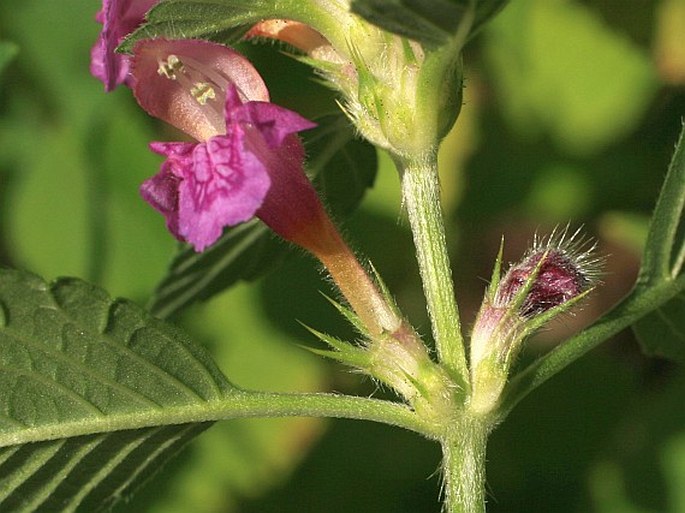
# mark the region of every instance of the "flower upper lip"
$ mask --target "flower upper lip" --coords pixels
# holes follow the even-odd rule
[[[224,115],[225,96],[229,83],[236,88],[242,100],[269,102],[269,93],[261,77],[249,61],[239,53],[225,46],[205,41],[156,39],[139,41],[134,48],[134,56],[131,70],[134,81],[133,91],[138,102],[149,114],[173,125],[200,141],[225,133],[226,122]],[[200,101],[195,86],[213,87],[214,98]],[[172,57],[177,60],[173,73],[165,72]]]
[[[144,15],[160,0],[103,0],[102,9],[96,14],[96,20],[104,25],[96,42],[91,51],[91,74],[103,82],[108,93],[122,83],[131,86],[129,71],[130,57],[125,55],[114,52],[123,38],[144,22]]]

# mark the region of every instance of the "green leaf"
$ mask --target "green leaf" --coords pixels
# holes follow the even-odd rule
[[[282,483],[316,442],[325,425],[319,418],[284,418],[280,419],[239,419],[219,423],[197,440],[168,471],[174,471],[173,476],[162,476],[150,487],[141,491],[134,503],[122,505],[121,513],[137,511],[148,513],[215,513],[229,509],[225,505],[246,496],[257,496]],[[327,387],[327,362],[302,350],[297,344],[302,342],[303,330],[297,330],[298,337],[290,336],[263,307],[263,287],[244,284],[216,296],[200,307],[187,309],[183,316],[183,323],[197,340],[207,345],[216,361],[233,382],[250,389],[288,391],[319,391]],[[274,294],[283,301],[292,301],[293,291],[288,288],[276,290],[269,286],[272,299]],[[292,281],[299,277],[297,271],[287,274]],[[284,318],[292,324],[292,317],[286,314]]]
[[[147,23],[128,36],[120,45],[119,51],[130,53],[138,40],[162,37],[173,39],[201,38],[215,40],[235,40],[239,38],[250,24],[259,21],[268,15],[270,11],[267,1],[261,0],[252,0],[248,2],[239,0],[167,0],[159,3],[148,13]]]
[[[285,245],[277,240],[261,222],[255,219],[225,231],[224,235],[213,245],[203,253],[197,253],[190,247],[184,245],[175,257],[167,274],[157,287],[149,308],[158,317],[167,318],[195,301],[207,299],[242,280],[251,280],[265,272],[283,258],[285,251]]]
[[[4,41],[0,41],[0,75],[11,60],[15,57],[18,52],[18,46],[13,43]]]
[[[473,34],[506,4],[508,0],[352,0],[351,10],[384,30],[430,45],[438,45],[459,32],[463,24],[469,23],[464,39]]]
[[[685,363],[685,292],[682,292],[670,301],[647,316],[634,325],[633,329],[644,352],[648,355],[667,358],[681,363]]]
[[[351,10],[373,24],[387,31],[430,45],[437,45],[447,40],[451,34],[457,30],[469,8],[449,0],[424,0],[413,2],[405,2],[401,0],[353,0]]]
[[[638,281],[638,288],[645,288],[675,279],[683,273],[683,260],[685,253],[685,241],[682,229],[682,217],[685,204],[685,125],[679,140],[651,220]],[[649,355],[665,357],[681,362],[685,362],[685,292],[681,292],[678,296],[635,324],[633,328],[644,352]],[[679,242],[676,246],[679,226],[681,227]]]
[[[89,512],[105,511],[132,492],[190,440],[209,427],[212,423],[199,423],[108,433],[6,447],[0,449],[0,506],[3,511],[22,513],[51,511],[63,513],[74,511]]]
[[[186,245],[175,258],[167,275],[159,285],[151,302],[150,309],[157,316],[166,318],[197,300],[205,300],[243,280],[254,280],[275,267],[288,252],[288,246],[279,240],[259,221],[255,220],[226,230],[217,243],[203,253],[197,253]],[[359,204],[365,192],[374,182],[376,171],[376,152],[369,144],[353,139],[353,132],[343,117],[338,115],[322,120],[316,129],[303,134],[308,154],[312,155],[309,167],[314,178],[314,182],[335,218],[341,218],[350,214]]]
[[[615,31],[582,2],[569,2],[561,0],[516,0],[486,30],[484,41],[485,57],[506,118],[518,132],[531,138],[549,136],[561,149],[583,156],[598,152],[635,128],[651,104],[659,85],[658,78],[648,53],[621,34]]]
[[[470,32],[472,36],[478,32],[486,23],[503,9],[510,0],[476,0],[476,13],[474,22]],[[452,0],[458,3],[470,3],[471,0]]]
[[[202,409],[210,402],[226,396],[233,388],[203,350],[193,344],[177,330],[150,317],[138,307],[124,300],[112,300],[100,289],[75,279],[61,279],[49,285],[33,275],[11,270],[0,270],[0,387],[6,391],[0,398],[0,508],[4,511],[73,511],[82,504],[84,512],[107,507],[124,495],[194,436],[207,427],[207,423],[182,423],[169,410]],[[157,423],[177,425],[149,428]],[[105,432],[133,428],[141,429],[111,433]]]
[[[0,399],[0,511],[94,511],[108,507],[131,490],[213,420],[253,416],[339,416],[383,421],[433,434],[407,406],[385,401],[329,394],[287,394],[247,392],[233,388],[203,350],[189,341],[180,331],[152,317],[126,300],[111,300],[102,290],[76,279],[61,279],[50,285],[31,274],[0,269],[0,386],[5,392]]]
[[[681,240],[680,248],[674,248],[677,233],[685,205],[685,124],[677,142],[675,151],[657,203],[652,217],[643,255],[639,279],[641,286],[675,277],[682,271],[682,254],[685,241]]]

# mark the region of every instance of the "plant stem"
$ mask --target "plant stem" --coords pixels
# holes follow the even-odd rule
[[[459,381],[458,385],[468,389],[468,373],[458,311],[453,287],[451,270],[446,246],[443,217],[441,208],[436,150],[431,150],[415,158],[404,158],[395,156],[395,161],[401,176],[403,201],[407,211],[417,252],[417,257],[429,314],[439,359]]]
[[[443,467],[445,513],[485,513],[485,458],[488,433],[488,424],[479,418],[467,414],[454,423],[448,435],[441,441],[443,452]]]
[[[167,425],[183,424],[252,417],[329,417],[376,421],[414,431],[432,439],[438,438],[432,426],[420,418],[406,405],[389,401],[335,394],[313,393],[298,393],[288,394],[232,390],[219,399],[156,409],[117,413],[81,418],[72,421],[28,427],[19,424],[15,427],[0,432],[0,447],[107,432]]]

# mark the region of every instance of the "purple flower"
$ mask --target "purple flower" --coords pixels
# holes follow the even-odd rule
[[[196,143],[152,143],[150,149],[166,157],[159,173],[142,184],[141,193],[144,199],[165,216],[168,228],[176,237],[193,245],[198,252],[218,240],[224,227],[235,225],[257,216],[281,236],[315,252],[329,239],[332,225],[303,169],[304,150],[295,133],[316,126],[297,114],[267,101],[268,93],[257,72],[244,57],[226,47],[204,41],[182,41],[152,40],[136,44],[132,71],[135,81],[134,92],[140,104],[150,113],[175,125],[200,141]]]
[[[160,0],[103,0],[103,7],[96,15],[96,20],[104,26],[95,44],[91,50],[91,63],[90,68],[91,74],[103,82],[108,93],[122,82],[131,87],[129,72],[129,65],[130,57],[122,54],[116,54],[115,50],[125,36],[130,33],[143,23],[146,12]]]

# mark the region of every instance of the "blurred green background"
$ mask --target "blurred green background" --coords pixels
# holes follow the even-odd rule
[[[506,259],[517,259],[533,236],[570,221],[597,237],[602,252],[609,255],[604,289],[574,317],[566,318],[537,338],[522,358],[522,364],[597,316],[627,291],[634,278],[645,228],[685,112],[685,0],[515,0],[468,46],[465,104],[461,118],[441,149],[441,172],[449,242],[464,325],[472,323],[502,234],[506,235]],[[156,171],[160,160],[146,149],[149,140],[172,140],[176,135],[141,112],[124,87],[108,95],[88,71],[89,50],[98,32],[96,0],[1,0],[0,5],[0,233],[0,263],[33,271],[49,278],[70,274],[98,283],[112,293],[146,303],[177,248],[159,216],[138,198],[138,184]],[[685,375],[670,362],[645,359],[628,331],[580,361],[525,400],[491,439],[488,462],[489,512],[591,512],[606,513],[685,512]],[[438,447],[399,430],[358,422],[289,419],[237,421],[218,424],[198,439],[148,487],[118,511],[167,513],[348,512],[439,512]],[[315,343],[295,320],[341,336],[353,336],[318,291],[331,292],[312,259],[294,250],[279,270],[190,309],[179,320],[199,342],[208,346],[230,379],[243,387],[276,390],[328,390],[384,397],[386,392],[333,363],[320,360],[297,346]],[[383,154],[376,185],[343,229],[354,246],[373,261],[420,332],[429,333],[410,238],[400,204],[397,175]],[[248,48],[278,102],[314,117],[335,109],[333,98],[303,67],[269,46]]]

